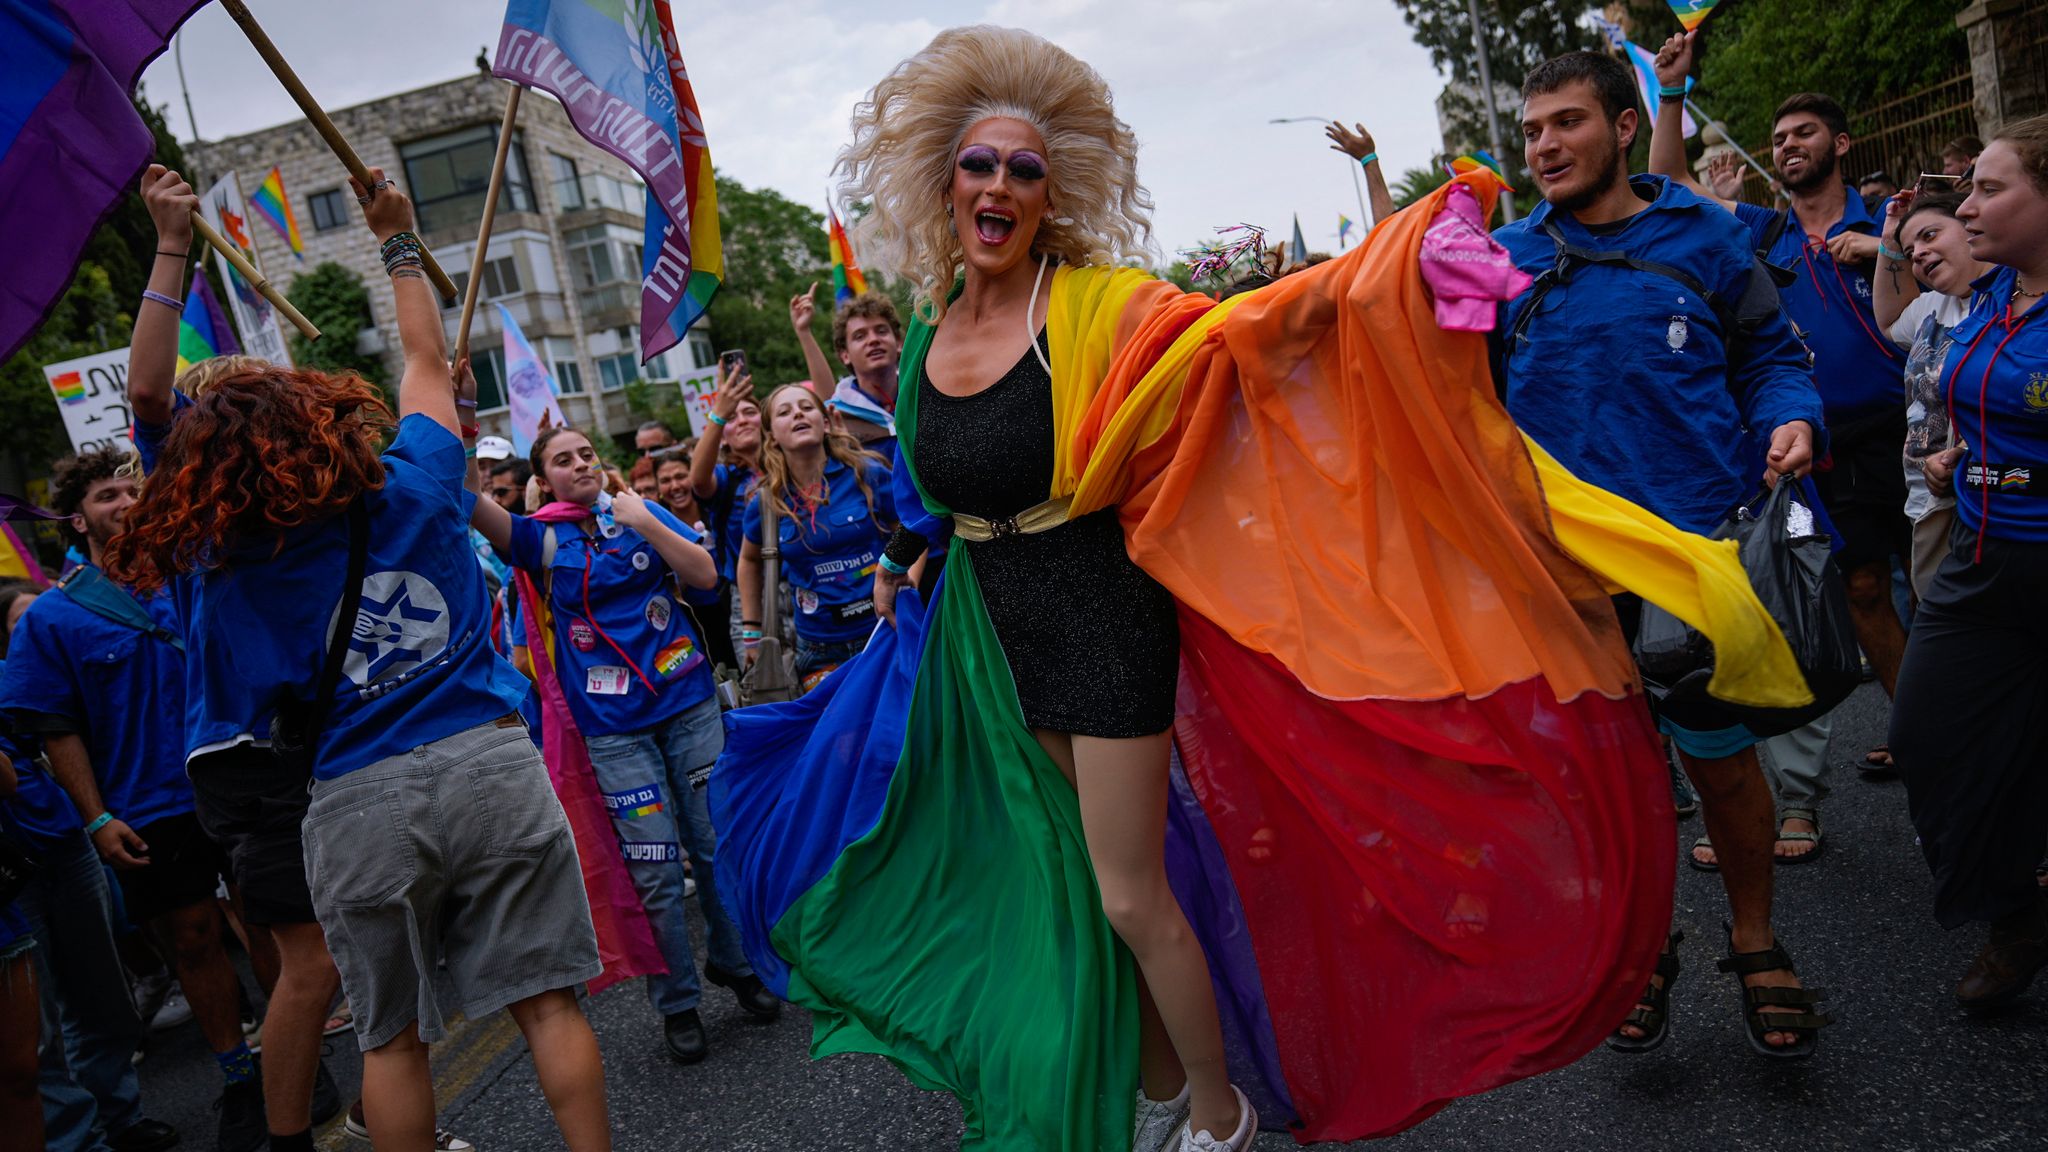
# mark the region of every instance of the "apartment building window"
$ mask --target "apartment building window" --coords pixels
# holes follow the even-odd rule
[[[643,379],[644,375],[633,353],[624,353],[597,359],[597,364],[602,390],[614,391],[631,382]]]
[[[496,126],[482,125],[406,144],[400,150],[419,225],[423,231],[455,226],[472,227],[480,221],[495,152]],[[508,157],[499,210],[533,211],[531,183],[521,138],[516,133]]]
[[[585,390],[574,343],[568,340],[557,338],[547,338],[545,342],[545,352],[551,363],[555,383],[562,394],[580,394]]]
[[[717,361],[711,342],[708,338],[693,332],[686,341],[691,352],[693,370],[701,370],[712,366]]]
[[[569,250],[570,263],[579,288],[591,288],[610,283],[639,281],[642,253],[641,236],[616,226],[598,225],[571,231],[563,238]]]
[[[472,370],[477,380],[478,411],[487,411],[506,407],[504,354],[501,348],[471,349]]]
[[[519,294],[523,289],[516,260],[510,255],[494,259],[487,259],[483,266],[481,300],[494,300]],[[465,270],[454,273],[452,277],[457,289],[458,299],[467,292],[469,272]]]
[[[316,232],[322,232],[341,227],[349,222],[342,189],[337,188],[311,194],[307,199],[309,214]]]
[[[556,200],[560,210],[567,211],[578,209],[584,206],[584,196],[575,159],[551,151],[549,155]]]

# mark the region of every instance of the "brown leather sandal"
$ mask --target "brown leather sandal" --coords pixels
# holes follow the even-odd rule
[[[1813,1011],[1826,996],[1824,988],[1751,987],[1742,979],[1748,975],[1780,970],[1797,974],[1792,959],[1780,943],[1759,952],[1733,953],[1731,939],[1731,954],[1717,963],[1718,970],[1736,975],[1743,1002],[1743,1014],[1750,1046],[1760,1054],[1773,1059],[1806,1059],[1817,1049],[1818,1029],[1834,1022],[1831,1015]],[[1772,1046],[1764,1038],[1770,1032],[1792,1032],[1800,1035],[1792,1045]],[[1802,1010],[1797,1012],[1764,1012],[1765,1008],[1790,1007]]]

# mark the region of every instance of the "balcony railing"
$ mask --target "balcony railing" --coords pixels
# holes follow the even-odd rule
[[[619,280],[580,290],[578,296],[580,308],[585,317],[612,310],[629,310],[637,313],[640,301],[640,282],[636,280],[631,281]]]
[[[623,181],[600,172],[554,181],[553,192],[559,211],[567,212],[606,208],[637,216],[645,216],[645,189],[637,182]]]

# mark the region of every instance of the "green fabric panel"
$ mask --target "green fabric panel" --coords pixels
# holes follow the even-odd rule
[[[887,1056],[921,1087],[952,1092],[962,1100],[967,1126],[963,1149],[1095,1151],[1129,1147],[1138,1065],[1134,963],[1103,917],[1073,788],[1024,726],[1013,682],[985,609],[969,551],[955,548],[925,640],[905,744],[882,815],[874,830],[845,850],[832,870],[786,912],[772,933],[773,946],[792,963],[789,999],[814,1013],[814,1057],[862,1051]]]

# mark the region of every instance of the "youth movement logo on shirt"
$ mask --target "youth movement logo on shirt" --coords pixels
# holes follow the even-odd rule
[[[2048,414],[2048,373],[2034,371],[2024,389],[2024,404],[2032,414]]]
[[[429,579],[411,571],[380,571],[364,578],[360,606],[342,669],[348,679],[364,688],[403,678],[442,656],[448,647],[451,619],[445,600]]]

